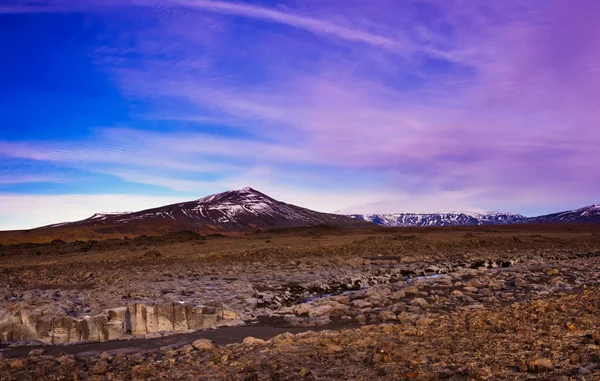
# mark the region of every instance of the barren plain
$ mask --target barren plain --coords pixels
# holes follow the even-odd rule
[[[600,380],[600,225],[512,225],[450,228],[338,228],[326,226],[258,232],[232,236],[174,233],[163,236],[98,241],[0,245],[0,380],[120,380],[145,379],[250,380],[464,380],[471,379],[494,380]]]

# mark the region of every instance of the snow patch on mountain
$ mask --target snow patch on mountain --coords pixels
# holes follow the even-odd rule
[[[432,213],[418,214],[420,213],[402,213],[380,214],[357,214],[349,215],[350,217],[378,224],[384,226],[450,226],[473,225],[504,224],[520,223],[526,220],[524,216],[512,213],[506,213],[495,211],[479,211],[475,212]]]

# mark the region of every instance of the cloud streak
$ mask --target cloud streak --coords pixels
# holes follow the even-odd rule
[[[596,2],[580,1],[576,7],[564,1],[508,1],[485,4],[477,0],[409,1],[284,2],[276,8],[255,3],[202,0],[49,2],[32,7],[24,5],[0,8],[0,12],[77,12],[99,14],[109,36],[120,36],[92,47],[94,61],[130,105],[142,106],[129,123],[114,127],[100,126],[84,138],[41,141],[14,139],[0,141],[0,157],[61,165],[113,177],[123,181],[196,194],[249,185],[281,193],[283,199],[299,200],[329,211],[356,203],[375,205],[382,199],[395,201],[397,209],[418,211],[418,207],[464,205],[532,214],[595,202],[600,189],[597,123],[600,115],[594,101],[600,97],[600,31],[593,17],[600,9]],[[333,194],[357,188],[342,206]],[[326,199],[296,197],[299,193],[319,190]]]

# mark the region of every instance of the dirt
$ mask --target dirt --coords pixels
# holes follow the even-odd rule
[[[91,244],[59,242],[38,246],[4,246],[0,248],[0,309],[33,308],[76,316],[130,303],[177,303],[202,304],[215,299],[240,313],[248,325],[181,334],[169,333],[159,337],[57,346],[36,346],[36,341],[5,343],[0,349],[0,380],[43,379],[81,379],[332,380],[471,379],[504,380],[536,379],[555,380],[600,380],[600,225],[524,225],[462,228],[346,229],[321,227],[254,233],[238,237],[189,237],[116,240]],[[199,350],[189,344],[200,338],[211,339],[216,346]],[[244,339],[245,335],[268,341]]]

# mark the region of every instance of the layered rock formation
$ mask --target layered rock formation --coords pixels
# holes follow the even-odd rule
[[[84,341],[103,341],[119,339],[128,335],[141,336],[158,332],[169,332],[206,329],[239,320],[239,315],[219,302],[210,302],[202,306],[195,306],[180,304],[166,303],[150,306],[136,303],[121,307],[107,310],[100,314],[81,318],[76,318],[68,316],[60,316],[44,315],[43,311],[35,310],[20,310],[16,311],[0,310],[0,341],[14,341],[37,340],[45,343],[58,344],[74,343]]]

